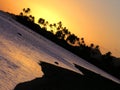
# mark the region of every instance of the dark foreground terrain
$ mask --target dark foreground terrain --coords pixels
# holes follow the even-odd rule
[[[42,68],[43,73],[44,71],[44,76],[41,78],[37,78],[31,81],[26,82],[18,84],[15,88],[14,90],[120,90],[120,85],[98,75],[81,67],[77,65],[75,65],[75,67],[82,71],[85,75],[83,76],[79,74],[60,67],[55,66],[51,64],[43,62],[40,63],[40,64]]]

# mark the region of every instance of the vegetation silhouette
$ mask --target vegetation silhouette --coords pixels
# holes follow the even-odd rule
[[[24,9],[26,8],[24,8],[22,12],[18,15],[14,15],[16,20],[17,21],[26,26],[32,30],[45,37],[50,40],[66,49],[80,57],[93,64],[109,73],[119,78],[120,80],[120,70],[119,72],[120,66],[116,67],[115,67],[113,62],[116,57],[112,56],[112,53],[110,51],[104,54],[101,53],[99,45],[97,45],[95,46],[92,42],[90,46],[88,44],[87,46],[83,37],[80,38],[74,34],[70,32],[67,28],[63,26],[62,22],[60,21],[57,23],[50,24],[49,22],[42,18],[39,18],[38,23],[38,24],[35,23],[34,20],[35,22],[35,17],[31,15],[30,14],[31,9],[29,8]],[[55,31],[57,32],[54,32]]]

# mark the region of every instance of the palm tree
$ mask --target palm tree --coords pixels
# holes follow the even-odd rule
[[[53,26],[52,24],[49,25],[51,29]]]
[[[44,19],[43,28],[45,28],[47,30],[48,21],[45,21]]]
[[[63,32],[65,36],[64,35],[65,38],[64,39],[66,40],[69,34],[69,32],[67,28],[65,26],[62,31]]]
[[[77,36],[76,41],[78,46],[80,46],[80,38],[78,37]]]
[[[56,23],[54,23],[53,26],[56,27]]]
[[[109,57],[110,57],[112,53],[110,51],[105,54],[105,55]]]
[[[30,8],[27,8],[26,12],[28,13],[32,10]]]
[[[57,31],[55,35],[57,38],[62,39],[63,39],[63,35],[62,31]]]
[[[93,50],[94,45],[92,42],[90,45],[91,50],[92,48]]]
[[[60,20],[58,23],[59,27],[62,27],[62,22]]]
[[[58,30],[62,30],[63,29],[62,24],[62,22],[60,21],[56,24],[58,24],[57,29]]]
[[[56,23],[53,23],[52,27],[53,26],[52,28],[54,32],[55,31],[57,30],[56,27],[57,27]]]
[[[21,11],[20,16],[23,16],[23,13]]]
[[[24,7],[23,10],[24,13],[26,11]]]
[[[30,8],[25,9],[24,7],[23,10],[24,14],[26,14],[26,15],[31,11]]]
[[[29,18],[31,22],[34,22],[34,18],[35,20],[34,16],[30,15],[29,14]]]
[[[45,22],[47,26],[49,23],[48,21]]]
[[[99,45],[96,45],[95,49],[99,49]]]
[[[82,36],[81,40],[84,41],[84,38]]]
[[[45,19],[41,18],[39,18],[38,22],[42,27],[43,29],[45,25]]]
[[[45,19],[41,18],[39,18],[38,23],[40,24],[44,24],[45,23]]]
[[[83,45],[84,47],[85,43],[83,36],[81,39],[81,45]]]
[[[77,35],[76,37],[75,34],[72,34],[68,36],[66,40],[68,43],[68,40],[71,44],[75,44],[75,43],[77,39]]]

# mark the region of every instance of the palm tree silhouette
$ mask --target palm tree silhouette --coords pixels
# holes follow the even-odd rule
[[[57,31],[55,35],[57,38],[62,39],[63,39],[63,35],[64,36],[62,32],[63,31]]]
[[[33,17],[35,16],[29,15],[29,18],[31,22],[34,22],[35,18]]]
[[[44,27],[45,25],[45,19],[41,18],[39,18],[38,22],[42,28],[46,28]]]
[[[92,42],[90,45],[91,50],[92,48],[93,50],[94,45]]]
[[[81,45],[85,46],[85,42],[83,36],[81,39]]]
[[[54,23],[53,26],[56,27],[56,23]]]
[[[23,16],[23,12],[22,13],[21,11],[20,16]]]
[[[99,49],[99,45],[96,45],[95,49]]]
[[[69,32],[67,28],[65,26],[62,31],[64,34],[65,35],[64,38],[66,40],[69,34]]]
[[[68,43],[68,40],[71,44],[75,44],[75,43],[77,39],[77,35],[76,37],[75,34],[72,34],[68,36],[66,40]]]
[[[23,11],[26,16],[29,12],[30,14],[31,9],[30,11],[30,8],[25,9],[24,7],[23,10]]]

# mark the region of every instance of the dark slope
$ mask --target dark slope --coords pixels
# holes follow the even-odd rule
[[[48,63],[43,62],[40,64],[42,67],[42,71],[44,72],[44,76],[41,78],[37,78],[31,81],[26,82],[18,84],[15,88],[14,90],[120,90],[120,85],[117,84],[96,74],[81,67],[77,65],[74,65],[81,70],[82,70],[85,75],[85,76],[80,75],[74,72],[52,65]]]

